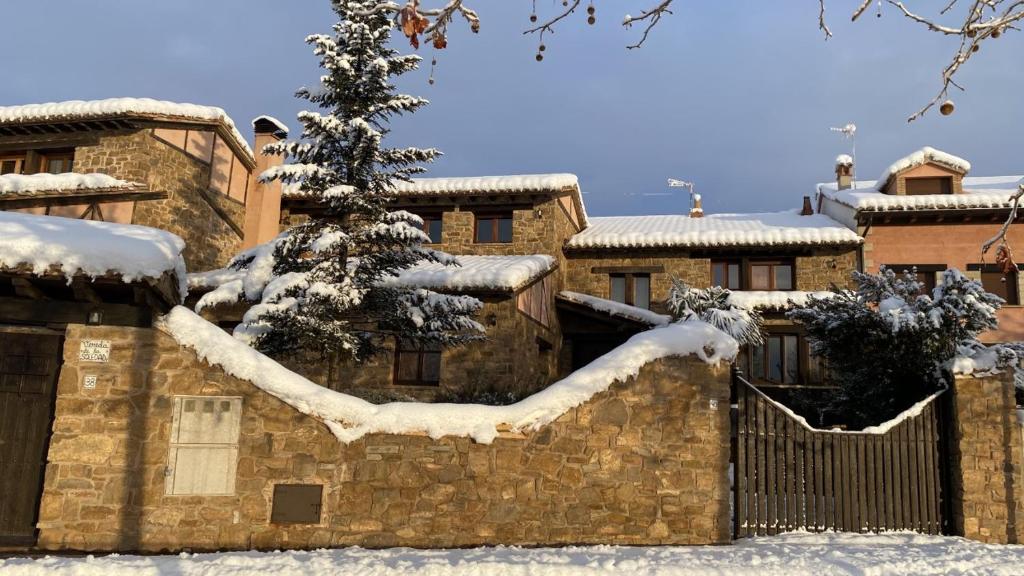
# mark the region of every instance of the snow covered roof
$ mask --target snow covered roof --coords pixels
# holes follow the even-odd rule
[[[558,298],[590,308],[596,311],[606,313],[611,316],[623,318],[647,324],[653,326],[662,326],[668,324],[671,320],[670,316],[656,313],[649,310],[614,301],[572,291],[563,291],[558,294]]]
[[[818,185],[818,192],[828,199],[858,211],[898,211],[960,209],[1006,208],[1012,205],[1009,199],[1024,182],[1024,176],[1017,175],[992,177],[964,177],[962,194],[891,195],[877,191],[876,187],[877,181],[857,181],[852,189],[838,190],[836,183],[822,183]]]
[[[570,248],[634,248],[759,246],[859,244],[862,240],[857,234],[828,217],[818,214],[802,216],[797,210],[773,213],[715,214],[697,218],[681,215],[610,217],[591,218],[589,227],[571,238],[567,245]]]
[[[456,257],[461,266],[456,267],[433,263],[422,263],[402,272],[398,278],[388,281],[389,284],[439,290],[464,291],[515,291],[531,283],[555,267],[556,261],[554,257],[546,255],[482,256],[460,255]]]
[[[925,147],[902,158],[890,165],[877,181],[877,190],[884,190],[891,178],[903,171],[929,163],[934,163],[964,174],[970,171],[971,165],[967,160],[930,147]]]
[[[538,279],[556,266],[556,260],[548,255],[527,255],[523,256],[456,256],[461,266],[447,266],[435,263],[420,263],[384,283],[398,286],[460,292],[514,292]],[[240,302],[246,294],[254,298],[260,290],[253,287],[265,285],[272,277],[270,267],[260,264],[269,260],[258,255],[251,270],[220,269],[187,275],[187,286],[193,291],[207,292],[197,303],[196,309],[201,310],[207,307]],[[250,253],[268,256],[274,251],[271,242],[250,249]]]
[[[799,291],[731,291],[727,301],[731,305],[748,310],[755,309],[780,310],[788,309],[793,305],[800,307],[806,306],[810,296],[821,299],[834,297],[835,293],[828,291],[817,291],[813,292]]]
[[[0,211],[0,268],[9,269],[25,268],[38,275],[58,272],[69,279],[79,275],[95,278],[101,276],[116,275],[126,282],[149,278],[159,278],[167,273],[175,274],[179,282],[179,294],[183,296],[187,293],[185,264],[182,255],[185,245],[183,239],[166,231],[140,226]]]
[[[26,196],[45,193],[56,192],[88,191],[103,190],[138,190],[146,187],[141,184],[120,180],[105,174],[96,173],[92,174],[65,173],[59,174],[52,174],[45,173],[28,175],[12,174],[0,175],[0,197],[13,196]]]
[[[449,436],[470,437],[481,443],[490,443],[497,437],[499,429],[534,430],[553,421],[567,411],[585,402],[614,383],[635,376],[644,365],[664,357],[695,355],[710,364],[731,361],[739,351],[735,339],[708,324],[697,321],[669,325],[639,333],[622,345],[561,380],[515,404],[500,406],[465,404],[434,404],[399,402],[378,405],[316,384],[290,371],[186,308],[178,306],[162,319],[160,326],[180,344],[193,349],[199,358],[220,367],[234,377],[248,381],[303,413],[319,419],[343,442],[352,442],[367,434],[380,433],[400,434],[425,433],[434,438]]]
[[[77,121],[140,116],[157,120],[193,122],[214,122],[223,124],[239,148],[249,155],[249,160],[253,160],[253,153],[246,140],[240,133],[232,120],[222,108],[185,103],[177,103],[146,98],[112,98],[103,100],[87,101],[71,101],[0,107],[0,125],[7,124],[37,123],[61,121]]]
[[[575,174],[562,173],[558,174],[546,174],[437,178],[423,178],[415,179],[411,182],[398,182],[395,186],[396,192],[403,195],[425,195],[491,193],[522,193],[559,191],[565,188],[578,187],[578,180]]]

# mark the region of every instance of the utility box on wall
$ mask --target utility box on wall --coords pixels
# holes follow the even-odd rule
[[[238,397],[210,396],[176,396],[174,400],[172,428],[165,489],[166,495],[231,495],[235,493],[235,485],[242,399]]]

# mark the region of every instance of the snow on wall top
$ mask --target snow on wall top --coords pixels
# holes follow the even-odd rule
[[[877,181],[877,189],[882,190],[895,175],[908,169],[923,165],[927,163],[935,163],[965,174],[970,171],[971,165],[967,160],[930,147],[926,146],[921,149],[896,161],[885,170]]]
[[[793,306],[805,307],[812,296],[819,299],[832,298],[836,294],[829,291],[816,291],[812,292],[802,291],[731,291],[727,301],[731,305],[748,310],[755,309],[785,310]]]
[[[685,215],[610,217],[592,218],[588,228],[573,236],[567,244],[571,248],[703,247],[845,244],[859,244],[862,240],[857,234],[828,217],[820,214],[801,216],[796,210],[775,213],[715,214],[696,219]]]
[[[556,262],[552,256],[545,255],[489,256],[471,256],[461,255],[456,257],[461,266],[456,267],[430,262],[422,262],[409,269],[402,271],[398,277],[385,281],[386,284],[430,289],[462,291],[483,290],[515,291],[528,284],[553,268]]]
[[[558,294],[559,298],[588,307],[596,311],[606,313],[612,316],[620,317],[648,324],[652,326],[662,326],[671,322],[671,316],[656,313],[649,310],[610,300],[576,292],[568,291],[563,291]]]
[[[177,103],[146,98],[112,98],[103,100],[87,101],[71,101],[0,107],[0,124],[7,123],[56,121],[138,115],[150,115],[188,121],[209,121],[223,123],[229,130],[237,144],[253,159],[253,153],[246,140],[237,129],[233,121],[222,108],[185,103]]]
[[[838,190],[836,183],[822,183],[818,185],[818,190],[825,198],[859,211],[902,211],[948,209],[1004,208],[1011,207],[1010,196],[1014,194],[1024,182],[1024,176],[1018,175],[993,177],[964,177],[963,182],[963,194],[894,195],[878,192],[876,188],[877,181],[857,181],[852,189]]]
[[[148,227],[11,212],[0,212],[0,267],[9,268],[28,267],[36,274],[43,274],[57,269],[70,280],[75,275],[94,277],[117,274],[126,282],[147,278],[158,278],[168,272],[175,273],[179,282],[179,292],[183,297],[187,292],[185,263],[181,255],[186,243],[180,238],[168,232]]]
[[[105,174],[85,174],[71,173],[53,174],[43,173],[28,175],[12,174],[0,175],[0,195],[28,194],[42,192],[113,189],[123,188],[128,189],[135,189],[144,185],[117,179]]]
[[[248,381],[303,413],[319,419],[344,443],[354,441],[367,434],[378,433],[400,434],[425,433],[435,439],[447,436],[470,437],[481,443],[490,443],[497,437],[499,428],[508,427],[514,431],[533,430],[553,421],[567,411],[583,403],[615,382],[635,376],[644,365],[664,357],[695,355],[710,364],[732,360],[739,350],[736,341],[721,331],[703,322],[692,321],[649,330],[636,335],[622,345],[565,378],[515,404],[499,406],[397,402],[379,405],[320,386],[290,371],[184,307],[177,306],[158,324],[181,345],[191,348],[201,360],[220,367],[232,376]]]

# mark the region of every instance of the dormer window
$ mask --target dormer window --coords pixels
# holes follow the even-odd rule
[[[951,194],[953,188],[952,177],[946,176],[944,177],[918,177],[906,178],[905,187],[907,195],[924,195]]]

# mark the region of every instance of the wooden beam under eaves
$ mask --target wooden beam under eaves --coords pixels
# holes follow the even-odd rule
[[[28,278],[20,277],[16,277],[11,279],[16,294],[21,297],[30,298],[34,300],[47,300],[48,298],[45,293],[32,283]]]

